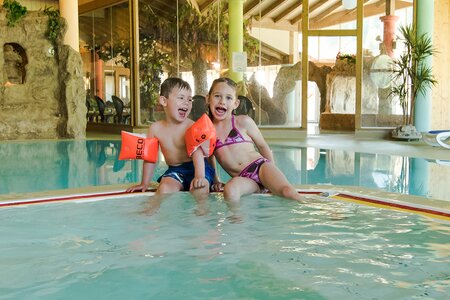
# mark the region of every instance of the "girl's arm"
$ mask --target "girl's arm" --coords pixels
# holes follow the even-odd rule
[[[240,127],[246,130],[247,135],[251,138],[258,150],[261,155],[267,159],[272,162],[274,161],[272,152],[269,146],[265,140],[261,132],[252,118],[243,114],[242,116],[239,116],[239,123]]]
[[[221,182],[220,179],[219,175],[217,171],[217,163],[216,159],[214,155],[212,155],[206,159],[208,160],[208,161],[211,166],[213,167],[214,171],[214,179],[212,187],[211,186],[212,191],[216,192],[223,191],[224,183]]]

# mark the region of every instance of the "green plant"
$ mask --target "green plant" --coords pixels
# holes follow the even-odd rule
[[[356,55],[352,54],[344,54],[340,52],[339,51],[336,57],[336,60],[345,60],[349,63],[351,64],[355,64],[356,62]]]
[[[27,8],[23,6],[18,2],[15,0],[4,0],[3,3],[3,8],[5,8],[7,12],[6,15],[7,21],[7,25],[11,27],[15,26],[15,24],[21,20],[27,13]]]
[[[403,125],[413,124],[415,100],[418,94],[424,94],[431,86],[438,83],[432,73],[432,68],[425,63],[427,58],[435,54],[436,50],[432,45],[431,38],[425,34],[417,35],[416,29],[412,25],[400,27],[400,32],[402,36],[398,39],[403,42],[405,49],[398,59],[394,59],[393,66],[393,77],[394,85],[391,90],[391,95],[398,97],[403,111]]]
[[[52,7],[45,7],[44,11],[43,9],[44,14],[48,16],[48,23],[47,36],[50,41],[55,44],[58,37],[63,27],[63,23],[62,19],[60,15],[60,11]]]

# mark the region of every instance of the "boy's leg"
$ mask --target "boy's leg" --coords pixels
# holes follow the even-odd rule
[[[259,176],[262,184],[274,194],[282,197],[298,201],[304,200],[302,196],[300,196],[293,186],[290,184],[284,174],[272,163],[263,163],[259,171]]]
[[[196,214],[199,215],[204,215],[208,212],[207,205],[207,201],[208,199],[210,186],[208,185],[202,188],[191,188],[190,191],[197,203]]]
[[[171,177],[170,178],[169,176],[161,178],[161,180],[157,190],[157,194],[162,194],[178,192],[178,191],[183,190],[183,186],[182,183],[175,179]]]
[[[144,209],[144,213],[148,215],[152,215],[158,211],[160,207],[162,202],[167,195],[167,194],[176,192],[181,190],[183,187],[181,183],[173,178],[169,177],[163,177],[160,182],[157,191],[154,196],[150,197],[148,204]]]

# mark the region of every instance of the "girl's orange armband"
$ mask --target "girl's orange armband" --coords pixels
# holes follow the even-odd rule
[[[189,156],[192,156],[193,152],[199,147],[200,147],[205,157],[208,157],[212,155],[215,147],[217,138],[215,128],[207,114],[203,114],[186,132],[185,136],[186,148]]]
[[[158,159],[158,145],[159,147],[158,139],[154,138],[146,138],[145,135],[135,134],[124,131],[121,131],[122,143],[120,152],[119,157],[120,160],[133,159],[141,159],[145,161],[155,163]]]

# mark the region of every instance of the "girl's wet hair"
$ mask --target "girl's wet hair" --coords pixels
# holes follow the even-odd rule
[[[161,84],[160,91],[160,95],[165,97],[168,98],[171,91],[175,88],[190,90],[191,90],[189,83],[180,78],[174,77],[169,77]]]
[[[237,92],[237,84],[231,79],[227,77],[221,77],[214,80],[209,91],[209,94],[211,94],[213,90],[218,83],[225,83],[232,87],[235,92]]]

